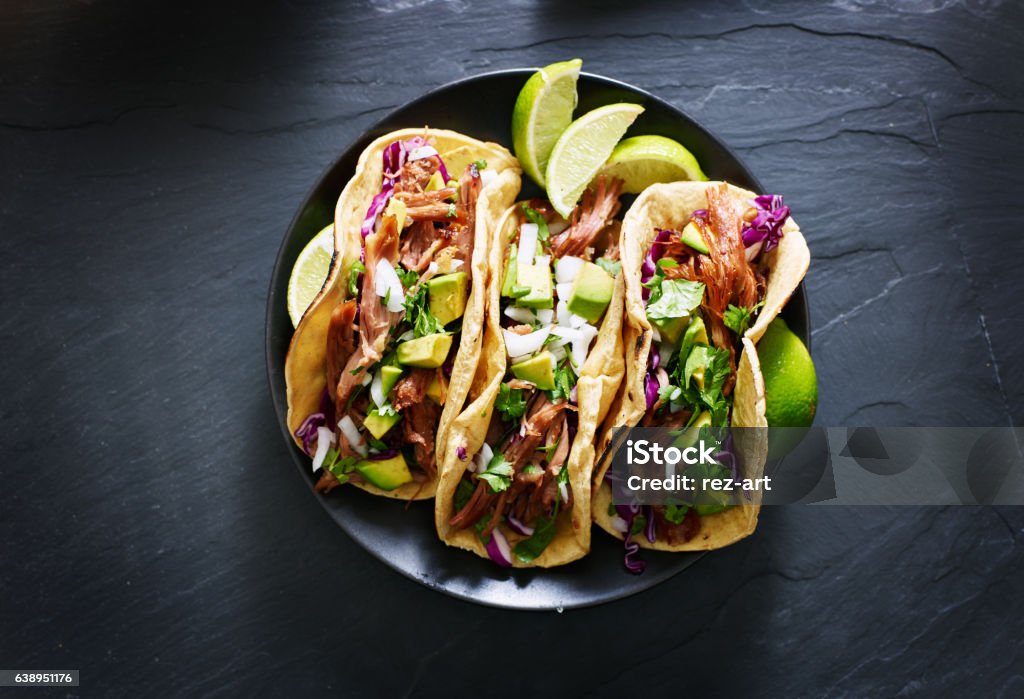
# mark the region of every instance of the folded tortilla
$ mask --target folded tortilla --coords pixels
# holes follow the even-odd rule
[[[650,186],[640,195],[624,217],[620,240],[625,286],[625,319],[623,333],[627,356],[625,381],[609,416],[601,427],[598,450],[603,454],[612,443],[615,428],[636,426],[646,412],[644,379],[652,346],[652,327],[647,317],[641,282],[641,266],[659,229],[681,230],[696,210],[708,208],[707,189],[723,184],[718,182],[677,182]],[[733,396],[732,426],[766,428],[764,386],[755,346],[772,320],[779,314],[807,271],[810,259],[809,250],[796,222],[791,217],[785,223],[779,245],[759,258],[755,265],[767,279],[763,306],[756,321],[743,335]],[[754,502],[732,507],[718,513],[701,517],[701,529],[691,541],[673,545],[659,539],[652,543],[643,536],[632,537],[643,548],[672,551],[712,550],[731,544],[749,535],[755,530],[760,506],[755,497]],[[613,527],[609,506],[612,502],[612,489],[604,477],[612,459],[604,457],[594,480],[593,513],[596,524],[620,540],[625,536]],[[767,431],[762,429],[736,432],[747,440],[739,445],[748,460],[747,479],[762,476],[767,453]],[[757,194],[728,184],[729,196],[746,207]]]
[[[591,526],[590,486],[595,454],[594,443],[597,428],[606,415],[623,379],[625,368],[621,331],[624,298],[623,273],[616,276],[612,298],[599,325],[599,332],[581,369],[577,383],[578,427],[567,459],[568,485],[572,492],[572,509],[558,511],[556,535],[540,555],[528,562],[512,556],[513,567],[553,567],[579,559],[589,551]],[[473,527],[458,530],[449,523],[454,513],[455,492],[466,470],[484,443],[501,384],[505,381],[508,364],[501,324],[501,288],[506,256],[517,228],[517,204],[506,212],[497,228],[490,256],[491,277],[487,288],[485,321],[483,331],[482,360],[477,367],[470,393],[471,404],[451,422],[446,455],[442,463],[435,505],[435,521],[440,538],[449,545],[472,551],[482,557],[488,557],[487,550]],[[511,547],[524,538],[513,533],[507,537]]]
[[[302,318],[292,338],[285,364],[289,429],[300,449],[303,443],[295,434],[309,414],[317,413],[326,388],[326,339],[332,310],[348,297],[348,279],[353,263],[359,260],[362,241],[361,226],[373,199],[381,189],[383,173],[382,153],[391,143],[422,136],[435,148],[449,170],[456,177],[471,163],[484,159],[497,176],[482,188],[476,205],[471,285],[463,318],[461,338],[436,435],[438,462],[440,466],[449,424],[462,409],[479,359],[490,241],[499,217],[514,200],[519,190],[521,170],[515,158],[502,146],[477,140],[449,130],[420,128],[395,131],[373,141],[361,154],[354,174],[339,197],[335,210],[334,254],[328,277],[322,289]],[[434,479],[427,483],[406,483],[393,490],[384,490],[366,482],[354,484],[368,492],[398,499],[426,499],[434,496],[437,483]]]

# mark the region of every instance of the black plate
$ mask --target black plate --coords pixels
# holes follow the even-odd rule
[[[628,573],[622,565],[622,544],[595,528],[591,553],[580,561],[551,570],[505,570],[468,552],[447,547],[439,541],[434,528],[432,502],[417,502],[404,512],[405,503],[372,496],[355,488],[342,488],[328,497],[314,496],[344,531],[373,555],[402,574],[433,589],[480,604],[517,609],[544,610],[588,606],[628,596],[658,584],[693,564],[704,554],[643,553],[648,569],[640,576]],[[427,125],[455,130],[476,138],[500,143],[511,149],[510,120],[515,97],[533,70],[523,69],[484,74],[443,86],[393,112],[360,137],[323,173],[299,209],[286,234],[273,270],[267,309],[266,350],[271,393],[284,436],[291,447],[294,464],[303,479],[312,483],[308,457],[293,445],[285,423],[287,410],[283,366],[292,328],[286,309],[287,281],[295,259],[307,241],[332,220],[337,197],[354,170],[360,152],[376,137],[397,129]],[[678,140],[694,153],[709,178],[731,182],[760,193],[762,187],[736,156],[712,134],[674,106],[633,86],[587,73],[580,76],[578,114],[608,103],[630,101],[646,107],[627,135],[658,134]],[[782,314],[791,328],[809,345],[809,322],[805,290],[802,284]],[[535,186],[524,176],[524,195],[540,193]]]

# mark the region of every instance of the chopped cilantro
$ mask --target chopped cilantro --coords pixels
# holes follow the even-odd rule
[[[455,203],[451,203],[448,210],[447,215],[450,218],[454,218],[457,214],[457,207]]]
[[[738,336],[742,336],[750,326],[754,316],[763,304],[765,302],[762,301],[751,308],[739,306],[741,307],[730,304],[723,315],[723,319],[725,326],[731,330]]]
[[[594,262],[599,266],[614,277],[618,276],[621,271],[622,266],[621,261],[607,259],[609,258],[601,257]]]
[[[527,407],[527,403],[523,396],[524,391],[521,389],[512,389],[508,384],[502,383],[499,389],[499,394],[495,406],[501,415],[503,420],[507,422],[511,422],[523,415]]]
[[[493,456],[485,470],[477,474],[478,478],[487,482],[492,492],[497,493],[504,491],[510,486],[513,475],[513,469],[512,464],[505,459],[503,453],[497,452]]]
[[[419,278],[419,274],[413,270],[405,270],[400,266],[395,268],[398,275],[404,288],[410,289],[415,285]]]
[[[669,522],[677,525],[682,522],[689,509],[689,505],[669,503],[666,507],[664,513],[665,519]]]
[[[487,161],[483,159],[478,159],[473,163],[478,170],[482,170],[487,168]]]
[[[348,282],[348,287],[349,295],[355,297],[358,293],[358,279],[360,274],[365,272],[365,266],[362,262],[357,260],[353,264],[350,270]]]
[[[681,279],[670,280],[665,278],[656,290],[652,291],[652,300],[647,307],[647,317],[653,319],[671,319],[686,316],[701,304],[706,286],[702,283]]]
[[[412,326],[414,337],[418,338],[427,335],[444,332],[444,327],[436,317],[429,311],[429,301],[427,285],[421,285],[415,292],[407,295],[404,303],[406,311],[406,319]]]
[[[541,214],[524,203],[522,207],[524,214],[529,221],[537,225],[538,229],[538,240],[543,241],[547,241],[550,237],[550,233],[547,222]]]
[[[568,364],[568,362],[564,362],[554,370],[554,380],[555,388],[548,392],[550,400],[555,401],[563,398],[568,400],[571,392],[576,383],[576,378],[575,374]]]
[[[646,516],[639,514],[634,517],[630,530],[629,536],[637,536],[644,532],[646,525]]]

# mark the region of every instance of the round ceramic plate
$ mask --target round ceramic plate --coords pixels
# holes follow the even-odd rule
[[[433,522],[433,501],[414,502],[407,510],[405,503],[373,496],[354,488],[339,488],[327,497],[313,495],[341,529],[386,565],[428,587],[472,602],[499,607],[536,610],[562,609],[592,605],[625,597],[657,585],[694,564],[703,554],[674,554],[642,552],[648,566],[642,575],[630,574],[623,566],[623,544],[595,528],[591,552],[583,559],[555,569],[507,570],[465,551],[447,547],[437,537]],[[266,347],[269,379],[273,401],[298,474],[313,486],[308,457],[294,446],[286,428],[287,409],[283,367],[292,329],[285,306],[288,275],[305,242],[332,220],[337,197],[354,171],[359,154],[370,141],[395,129],[427,125],[454,130],[479,139],[501,143],[511,150],[510,119],[516,95],[533,71],[524,69],[485,74],[448,84],[394,111],[349,146],[313,185],[286,233],[274,267],[267,308]],[[582,74],[578,82],[579,114],[605,104],[624,101],[642,104],[646,109],[626,135],[659,134],[675,139],[692,151],[711,180],[726,180],[757,192],[763,188],[735,155],[710,132],[674,106],[638,88],[600,76]],[[805,290],[802,283],[782,314],[793,330],[809,344],[809,325]],[[541,195],[539,189],[524,176],[523,196]]]

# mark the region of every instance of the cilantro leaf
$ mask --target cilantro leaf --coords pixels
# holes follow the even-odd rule
[[[514,549],[515,556],[522,561],[529,563],[541,555],[553,539],[557,529],[558,501],[556,501],[555,508],[550,516],[543,516],[537,519],[533,535],[519,542]]]
[[[406,311],[406,319],[412,326],[414,337],[418,338],[427,335],[444,332],[444,327],[436,317],[429,311],[429,301],[427,285],[420,285],[416,292],[407,295],[404,303]]]
[[[454,218],[457,214],[457,207],[455,203],[451,203],[448,210],[447,215],[450,218]]]
[[[513,389],[507,384],[502,383],[499,389],[499,395],[494,405],[501,414],[504,421],[511,422],[520,417],[525,413],[527,403],[523,396],[524,391],[521,389]]]
[[[413,270],[405,270],[399,265],[396,269],[397,274],[399,277],[404,288],[409,289],[415,285],[419,278],[419,274]]]
[[[547,222],[541,214],[524,203],[522,207],[524,214],[529,221],[537,225],[538,229],[538,240],[543,241],[547,241],[550,237],[550,233]]]
[[[350,270],[348,282],[348,287],[349,295],[355,297],[358,293],[358,283],[359,275],[365,272],[366,268],[362,262],[357,260],[353,264]]]
[[[634,517],[630,530],[629,536],[638,536],[644,532],[646,525],[646,516],[639,514]]]
[[[726,327],[733,331],[738,336],[742,336],[751,325],[753,318],[764,302],[762,301],[750,308],[730,304],[723,315],[723,321]]]
[[[472,163],[476,166],[477,170],[482,170],[487,168],[487,161],[483,159],[479,159]]]
[[[686,316],[699,306],[704,295],[705,287],[703,283],[680,279],[672,280],[665,279],[661,283],[657,299],[647,305],[647,317],[653,319],[671,319]]]
[[[670,503],[665,506],[664,515],[665,519],[669,522],[676,525],[681,524],[690,507],[684,504],[674,504]]]
[[[486,481],[493,493],[498,493],[504,491],[510,486],[513,475],[513,469],[512,464],[505,459],[503,454],[499,452],[494,454],[487,467],[484,471],[477,474],[478,479]]]
[[[340,454],[337,449],[332,448],[328,450],[323,466],[324,470],[331,472],[340,483],[346,483],[349,479],[349,475],[354,469],[360,458],[355,455],[343,458],[339,458]]]
[[[660,289],[661,283],[666,277],[665,269],[669,268],[678,267],[678,263],[674,260],[670,258],[663,258],[658,260],[655,266],[656,267],[654,276],[646,282],[641,285],[652,290],[652,295],[651,302],[655,301],[661,292]]]
[[[563,398],[568,400],[572,390],[576,383],[576,375],[569,366],[568,362],[565,362],[554,370],[554,382],[555,388],[548,392],[550,400],[555,401]]]

